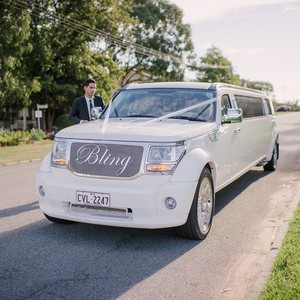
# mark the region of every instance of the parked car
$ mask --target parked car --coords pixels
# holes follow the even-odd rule
[[[278,107],[277,106],[277,111],[279,112],[286,111],[284,112],[291,111],[291,107],[288,105],[282,105]]]
[[[267,172],[276,170],[279,153],[279,140],[272,103],[265,93],[258,91],[220,83],[202,83],[170,82],[163,83],[131,84],[122,88],[115,96],[96,121],[72,126],[59,131],[55,136],[52,151],[45,158],[36,177],[36,185],[41,210],[50,221],[57,223],[79,222],[103,225],[151,229],[156,228],[176,227],[178,234],[183,237],[191,239],[204,239],[210,231],[214,213],[215,193],[234,181],[254,166],[261,165]]]

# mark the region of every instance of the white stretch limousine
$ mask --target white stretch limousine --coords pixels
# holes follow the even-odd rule
[[[268,172],[276,169],[279,152],[279,143],[272,103],[265,93],[258,91],[220,83],[202,83],[170,82],[166,83],[133,84],[124,87],[116,94],[110,103],[95,121],[72,126],[58,132],[54,141],[52,151],[45,158],[36,177],[36,186],[39,197],[39,204],[47,219],[56,223],[80,222],[103,225],[154,229],[155,228],[176,227],[180,236],[192,239],[204,239],[210,230],[214,213],[215,193],[223,188],[245,173],[253,166],[260,165]]]

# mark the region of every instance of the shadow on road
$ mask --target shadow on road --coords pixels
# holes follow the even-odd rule
[[[1,252],[0,263],[0,299],[115,299],[133,286],[154,274],[199,244],[199,241],[183,240],[175,236],[172,229],[156,230],[145,230],[109,227],[75,223],[71,225],[61,225],[50,223],[47,219],[10,232],[0,234],[0,248]]]
[[[3,218],[20,214],[24,212],[30,211],[32,210],[39,209],[38,201],[36,201],[23,205],[19,206],[5,209],[1,210],[0,211],[0,218]]]
[[[176,237],[173,229],[149,230],[108,227],[76,223],[69,225],[60,225],[52,223],[45,219],[18,229],[0,234],[0,249],[1,253],[0,262],[0,299],[116,299],[134,286],[148,278],[196,247],[198,251],[206,251],[205,243]],[[217,194],[216,214],[220,211],[247,187],[268,174],[267,172],[253,170]],[[0,211],[0,217],[14,216],[37,208],[37,202],[33,202],[26,205]]]
[[[248,172],[237,180],[223,189],[217,193],[216,192],[216,196],[215,215],[219,212],[227,205],[232,201],[241,193],[248,187],[254,183],[255,182],[267,176],[272,173],[263,171],[262,167],[258,168],[260,169],[253,169]]]

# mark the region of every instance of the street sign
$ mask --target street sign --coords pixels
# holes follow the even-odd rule
[[[38,124],[38,128],[40,131],[40,120],[42,117],[42,111],[39,109],[46,109],[48,108],[48,104],[41,104],[43,105],[37,104],[37,111],[35,111],[35,117],[37,118]]]
[[[48,108],[48,104],[40,105],[39,103],[37,106],[39,111],[39,109],[47,109]]]
[[[42,111],[38,110],[36,111],[35,112],[35,118],[42,118]]]

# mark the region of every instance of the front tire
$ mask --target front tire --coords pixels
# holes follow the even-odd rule
[[[44,213],[45,217],[50,221],[54,223],[61,224],[70,224],[74,222],[71,221],[57,218],[53,217],[52,217]]]
[[[205,239],[209,232],[212,224],[213,215],[214,213],[215,197],[213,181],[210,170],[208,168],[204,168],[201,174],[195,193],[193,201],[187,221],[185,224],[177,228],[177,232],[180,236],[185,238],[197,240],[201,240]]]

